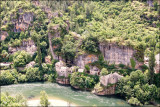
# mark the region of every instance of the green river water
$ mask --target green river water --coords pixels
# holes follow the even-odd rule
[[[26,83],[22,84],[16,84],[5,86],[1,86],[1,92],[9,92],[10,95],[23,94],[28,100],[28,98],[32,98],[39,97],[40,95],[40,91],[45,90],[49,97],[55,97],[59,99],[64,100],[68,102],[73,103],[80,106],[130,106],[125,100],[118,98],[114,96],[98,96],[93,94],[89,92],[83,91],[78,91],[73,89],[69,86],[62,86],[56,83]]]

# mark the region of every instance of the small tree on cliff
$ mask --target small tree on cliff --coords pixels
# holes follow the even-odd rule
[[[42,68],[41,63],[42,65],[42,58],[40,46],[40,35],[34,31],[32,31],[32,38],[37,45],[38,57],[38,63],[40,68]]]
[[[149,56],[149,68],[151,72],[150,73],[151,78],[150,79],[150,83],[153,83],[154,77],[154,71],[155,63],[155,59],[154,50],[152,51],[151,52]]]
[[[132,69],[135,69],[136,64],[135,60],[131,58],[130,61]]]
[[[42,107],[48,107],[49,104],[50,106],[50,102],[48,100],[48,96],[46,92],[45,91],[41,91],[40,93],[41,95],[40,99],[40,103]]]

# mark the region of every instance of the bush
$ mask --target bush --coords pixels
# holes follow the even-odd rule
[[[23,67],[24,66],[31,61],[31,57],[27,52],[23,51],[19,51],[15,53],[14,54],[13,59],[13,63],[15,67]]]
[[[25,106],[26,107],[27,106],[26,101],[27,100],[23,97],[25,96],[19,95],[14,96],[16,97],[9,96],[8,93],[3,93],[1,94],[1,98],[0,105],[3,107],[21,107]]]
[[[137,105],[142,105],[138,99],[133,97],[131,97],[128,101],[129,104],[135,105],[139,106]]]
[[[31,82],[39,81],[43,79],[43,77],[41,77],[41,74],[38,68],[31,68],[31,67],[27,69],[26,76],[26,81]]]
[[[26,80],[26,75],[20,73],[18,76],[18,82],[20,83],[24,83]]]
[[[105,68],[103,68],[100,73],[100,76],[103,76],[108,74],[108,70]]]
[[[13,84],[15,80],[15,77],[11,74],[9,70],[3,70],[5,71],[1,71],[0,80],[0,87],[2,85],[6,85]]]
[[[50,102],[48,100],[48,96],[46,92],[45,91],[41,91],[40,94],[41,95],[40,99],[40,103],[42,107],[48,107],[49,104],[50,106]]]
[[[85,65],[85,69],[86,71],[90,71],[90,69],[89,65]]]
[[[135,60],[131,58],[130,61],[132,69],[135,69],[136,64]]]

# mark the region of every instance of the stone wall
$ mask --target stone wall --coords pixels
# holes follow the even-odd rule
[[[130,65],[130,60],[132,57],[135,61],[135,58],[133,56],[135,52],[132,48],[125,46],[119,46],[115,44],[111,43],[109,44],[100,43],[99,47],[101,52],[102,52],[103,56],[104,56],[104,60],[109,62],[111,64],[119,64]]]
[[[104,90],[99,92],[96,90],[94,90],[94,94],[99,95],[111,95],[115,94],[116,85],[112,85],[114,86],[111,86],[107,88],[103,89]]]
[[[96,55],[90,54],[85,54],[81,55],[78,55],[80,56],[76,57],[74,62],[76,66],[79,66],[79,68],[84,69],[86,64],[88,64],[94,62],[98,60],[98,57]]]

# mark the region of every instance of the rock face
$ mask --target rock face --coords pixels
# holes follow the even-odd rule
[[[155,56],[155,65],[154,69],[155,73],[160,73],[160,53],[156,55]],[[147,66],[149,66],[149,57],[144,57],[144,64]]]
[[[84,69],[86,64],[88,64],[94,62],[98,60],[98,57],[96,55],[90,54],[82,54],[84,55],[79,55],[76,59],[75,57],[75,61],[74,61],[77,67],[78,65],[79,67],[80,68]]]
[[[19,19],[16,19],[12,18],[13,16],[14,18],[14,14],[12,15],[11,16],[11,22],[14,24],[14,32],[18,32],[25,31],[27,29],[28,29],[29,26],[33,24],[30,23],[33,21],[34,14],[31,12],[25,12],[24,14],[20,14],[18,18]],[[24,11],[22,9],[21,8],[19,11],[20,13]]]
[[[109,61],[110,64],[119,64],[130,65],[130,60],[131,58],[135,59],[133,55],[134,55],[135,51],[131,48],[126,46],[119,46],[115,44],[112,43],[111,45],[111,43],[109,44],[100,43],[99,47],[101,52],[102,52],[105,61]],[[138,65],[138,62],[137,63]]]
[[[3,31],[1,32],[0,33],[0,39],[1,41],[6,39],[6,38],[8,35],[8,33],[4,31]]]
[[[36,62],[32,61],[30,63],[26,65],[26,68],[33,67],[34,67],[35,63]]]
[[[156,61],[155,62],[156,64],[154,69],[155,71],[155,73],[160,73],[160,53],[155,56]]]
[[[47,63],[51,64],[51,56],[46,56],[45,59],[45,63]]]
[[[9,47],[8,51],[10,51],[8,52],[12,54],[15,53],[17,51],[22,51],[23,50],[27,52],[32,55],[37,51],[37,47],[35,45],[33,40],[23,40],[22,43],[22,45],[18,47]]]

